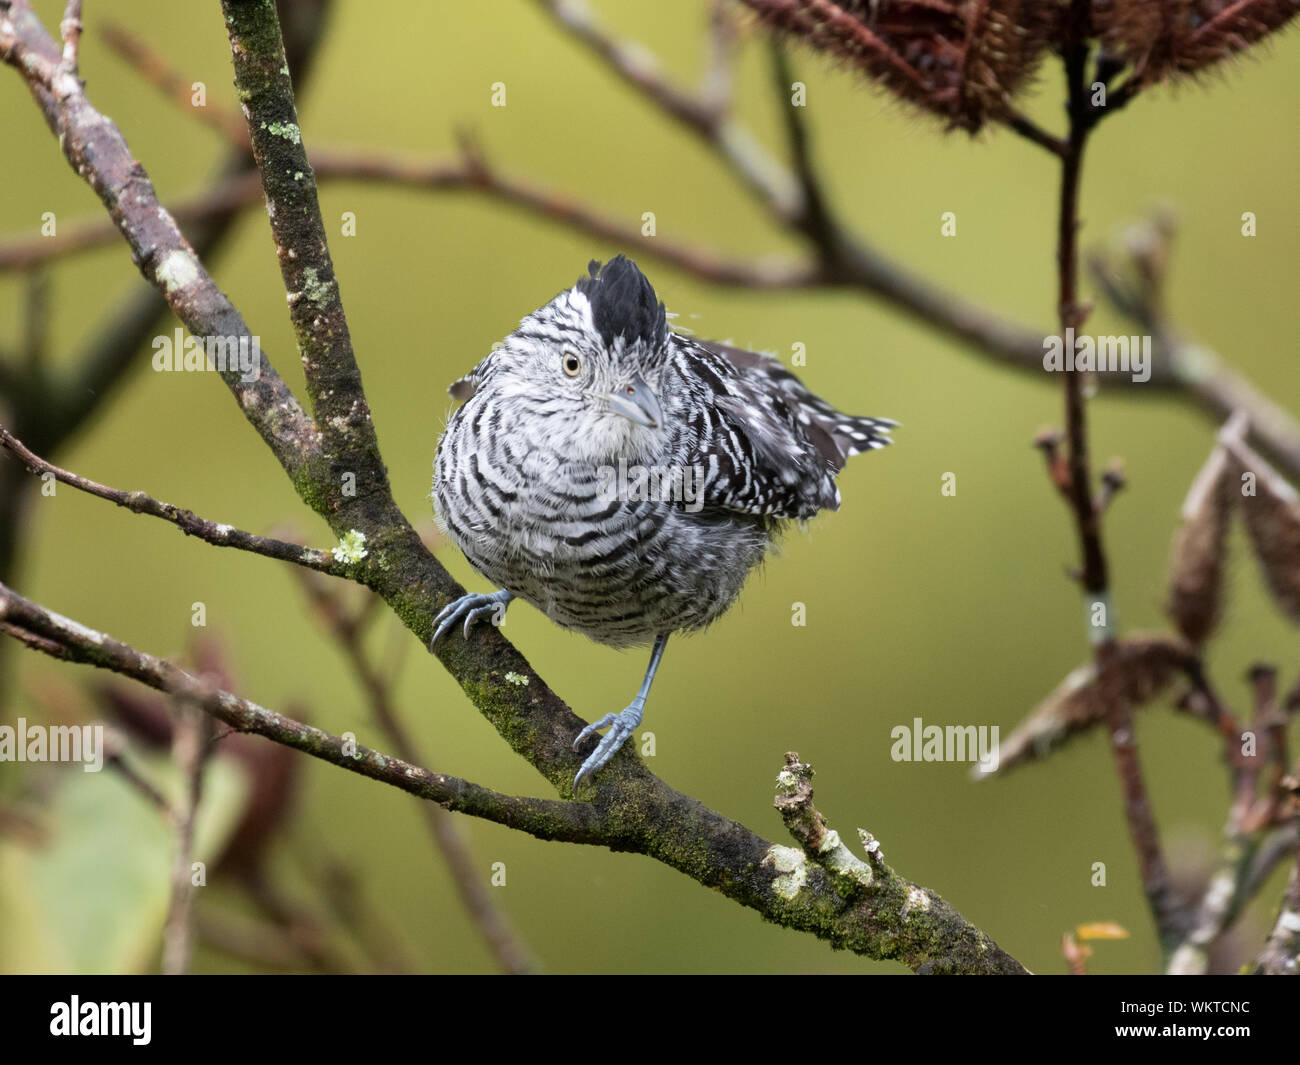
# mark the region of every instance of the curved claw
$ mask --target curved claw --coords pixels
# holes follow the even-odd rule
[[[494,593],[471,593],[454,600],[441,610],[434,620],[435,630],[429,646],[431,650],[445,633],[460,620],[464,619],[463,632],[465,639],[469,638],[470,630],[477,621],[484,617],[495,614],[499,610],[504,613],[505,606],[514,598],[513,594],[503,589]]]
[[[576,750],[589,736],[609,726],[610,731],[602,737],[595,749],[586,759],[575,776],[573,786],[575,793],[584,778],[588,778],[607,763],[633,733],[642,720],[643,706],[635,702],[619,714],[607,714],[598,721],[585,726],[574,739],[572,748]]]

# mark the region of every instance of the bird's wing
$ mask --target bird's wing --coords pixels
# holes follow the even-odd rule
[[[452,398],[460,402],[468,401],[477,391],[478,384],[472,372],[454,381],[447,389]]]
[[[809,518],[822,509],[838,509],[840,499],[833,476],[843,465],[849,449],[803,405],[801,394],[816,399],[772,357],[680,338],[670,369],[675,378],[665,392],[672,397],[672,418],[676,433],[673,450],[683,465],[699,471],[705,503],[748,514],[778,518]]]
[[[462,403],[470,400],[499,367],[498,348],[494,347],[492,351],[482,359],[466,374],[448,386],[447,391],[454,400]]]

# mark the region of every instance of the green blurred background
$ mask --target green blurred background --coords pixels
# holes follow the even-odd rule
[[[899,419],[896,448],[854,462],[841,477],[843,509],[791,534],[733,611],[704,636],[671,644],[646,716],[659,746],[651,767],[677,788],[785,843],[771,800],[783,752],[794,748],[817,768],[817,804],[841,832],[868,827],[899,871],[942,894],[1033,970],[1061,972],[1060,933],[1082,921],[1119,920],[1133,938],[1099,946],[1093,971],[1148,971],[1159,962],[1104,738],[1098,733],[1004,780],[971,784],[964,765],[891,762],[890,728],[909,722],[999,724],[1005,733],[1088,652],[1077,593],[1062,571],[1077,559],[1074,532],[1029,443],[1036,429],[1062,420],[1060,384],[1001,370],[858,293],[755,293],[713,286],[640,256],[668,309],[697,334],[788,355],[804,343],[807,384],[846,410]],[[305,142],[450,154],[456,128],[474,129],[493,163],[634,226],[653,210],[660,235],[748,258],[801,249],[771,227],[713,158],[523,1],[440,2],[342,3],[299,109]],[[1101,127],[1087,160],[1082,203],[1085,248],[1161,201],[1181,218],[1168,294],[1172,318],[1293,411],[1300,408],[1295,341],[1284,332],[1300,260],[1299,164],[1300,35],[1292,34],[1204,84],[1156,90]],[[431,458],[451,401],[444,390],[526,315],[614,247],[473,195],[327,184],[320,199],[332,234],[343,211],[356,212],[357,236],[331,242],[356,349],[397,500],[412,520],[429,526]],[[965,297],[1048,331],[1054,316],[1055,161],[1009,132],[948,136],[809,54],[795,55],[818,159],[836,207],[873,244]],[[66,490],[34,502],[20,592],[158,655],[185,654],[193,601],[206,602],[209,632],[224,641],[243,695],[377,744],[359,688],[282,566],[187,539],[165,525]],[[554,844],[462,818],[484,878],[503,861],[508,883],[492,892],[543,964],[552,971],[898,971],[786,931],[647,858]],[[318,546],[330,542],[214,375],[154,374],[142,357],[120,394],[57,461],[77,472],[258,532],[288,520]],[[368,896],[423,970],[491,971],[493,961],[466,920],[410,798],[321,763],[304,765],[293,819],[271,865],[286,891],[314,898],[294,849],[325,848],[355,869]],[[1123,628],[1161,628],[1167,553],[1183,495],[1211,445],[1212,425],[1185,405],[1143,388],[1100,396],[1090,408],[1097,457],[1124,456],[1130,483],[1105,523]],[[40,883],[4,842],[0,864],[0,965],[11,971],[122,965],[132,956],[89,945],[118,921],[105,885],[166,881],[166,840],[122,828],[111,844]],[[547,794],[545,782],[509,750],[439,666],[386,616],[371,635],[381,660],[403,642],[398,706],[433,766],[511,793]],[[97,30],[109,6],[89,4],[82,67],[92,101],[114,119],[167,202],[200,190],[225,150],[217,134],[183,114],[105,47]],[[1176,865],[1212,851],[1229,799],[1216,739],[1163,706],[1142,712],[1138,732],[1154,802]],[[94,196],[67,166],[15,73],[0,71],[1,233],[31,235],[49,210],[63,223],[102,214]],[[644,668],[642,652],[621,655],[564,632],[521,605],[506,630],[548,683],[588,720],[625,705]],[[249,209],[212,268],[288,381],[303,394],[275,258],[262,209]],[[234,97],[219,5],[130,1],[110,12],[227,108]],[[1274,613],[1236,532],[1228,615],[1209,661],[1226,698],[1246,709],[1245,669],[1257,659],[1295,668],[1295,636]],[[144,285],[121,245],[62,261],[52,272],[52,351],[70,361],[90,325]],[[694,84],[706,61],[704,3],[600,3],[605,23],[657,53],[670,74]],[[88,671],[9,649],[3,720],[44,718],[51,701],[76,721]],[[759,137],[780,151],[780,125],[762,46],[751,40],[738,61],[737,107]],[[136,822],[157,817],[111,773],[77,782],[78,801]],[[1045,125],[1060,128],[1059,66],[1049,60],[1024,106]],[[14,346],[21,328],[22,278],[0,274],[0,345]],[[5,800],[50,794],[49,774],[3,765]],[[437,556],[470,589],[485,587],[453,548],[440,543]],[[247,964],[201,947],[196,968],[243,971]],[[199,895],[202,909],[242,906],[215,881]],[[57,894],[63,939],[35,929]],[[1135,331],[1100,305],[1091,332]],[[940,237],[943,211],[957,212],[958,237]],[[488,106],[494,81],[507,83],[508,107]],[[1108,864],[1108,887],[1090,886],[1094,861]],[[1245,210],[1257,213],[1258,237],[1239,235]],[[56,27],[61,4],[37,4],[47,27]],[[807,627],[790,626],[794,601],[807,604]],[[940,495],[941,474],[957,473],[957,496]]]

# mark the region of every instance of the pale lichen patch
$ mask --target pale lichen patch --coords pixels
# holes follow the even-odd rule
[[[304,270],[304,280],[302,294],[309,302],[316,306],[323,306],[329,303],[334,285],[334,281],[324,281],[320,279],[317,270],[309,267]]]
[[[275,136],[281,137],[295,144],[301,144],[301,134],[298,126],[293,123],[274,122],[270,124],[263,122],[260,126]]]
[[[824,856],[822,863],[828,871],[852,880],[864,887],[871,887],[874,881],[874,875],[869,865],[852,853],[843,843],[837,831],[833,829],[828,829],[818,849],[819,853]]]
[[[168,293],[175,293],[183,290],[197,281],[200,275],[199,265],[193,254],[184,250],[176,249],[167,253],[155,270],[155,277]]]
[[[806,855],[800,849],[774,844],[769,849],[763,860],[762,865],[771,865],[780,874],[772,882],[773,890],[784,899],[793,900],[808,880],[808,863]]]
[[[906,901],[901,909],[901,916],[905,919],[914,911],[927,912],[931,906],[931,896],[923,889],[914,885],[909,888]]]
[[[340,540],[338,545],[333,548],[331,553],[336,561],[342,563],[356,563],[368,556],[365,533],[354,529],[344,535]]]

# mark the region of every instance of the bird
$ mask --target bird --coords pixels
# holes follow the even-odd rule
[[[594,259],[577,283],[522,320],[519,327],[447,391],[462,404],[451,413],[436,449],[432,495],[440,528],[497,591],[465,594],[436,614],[430,649],[459,623],[466,641],[478,621],[500,625],[512,600],[524,599],[555,623],[613,648],[651,646],[642,684],[627,707],[585,726],[572,742],[576,751],[593,735],[608,729],[576,772],[573,789],[602,768],[638,727],[670,635],[700,631],[730,609],[751,572],[774,548],[784,527],[841,506],[835,478],[852,455],[886,447],[897,421],[843,414],[814,394],[774,356],[698,339],[670,326],[665,306],[635,262],[621,253],[603,264]]]

